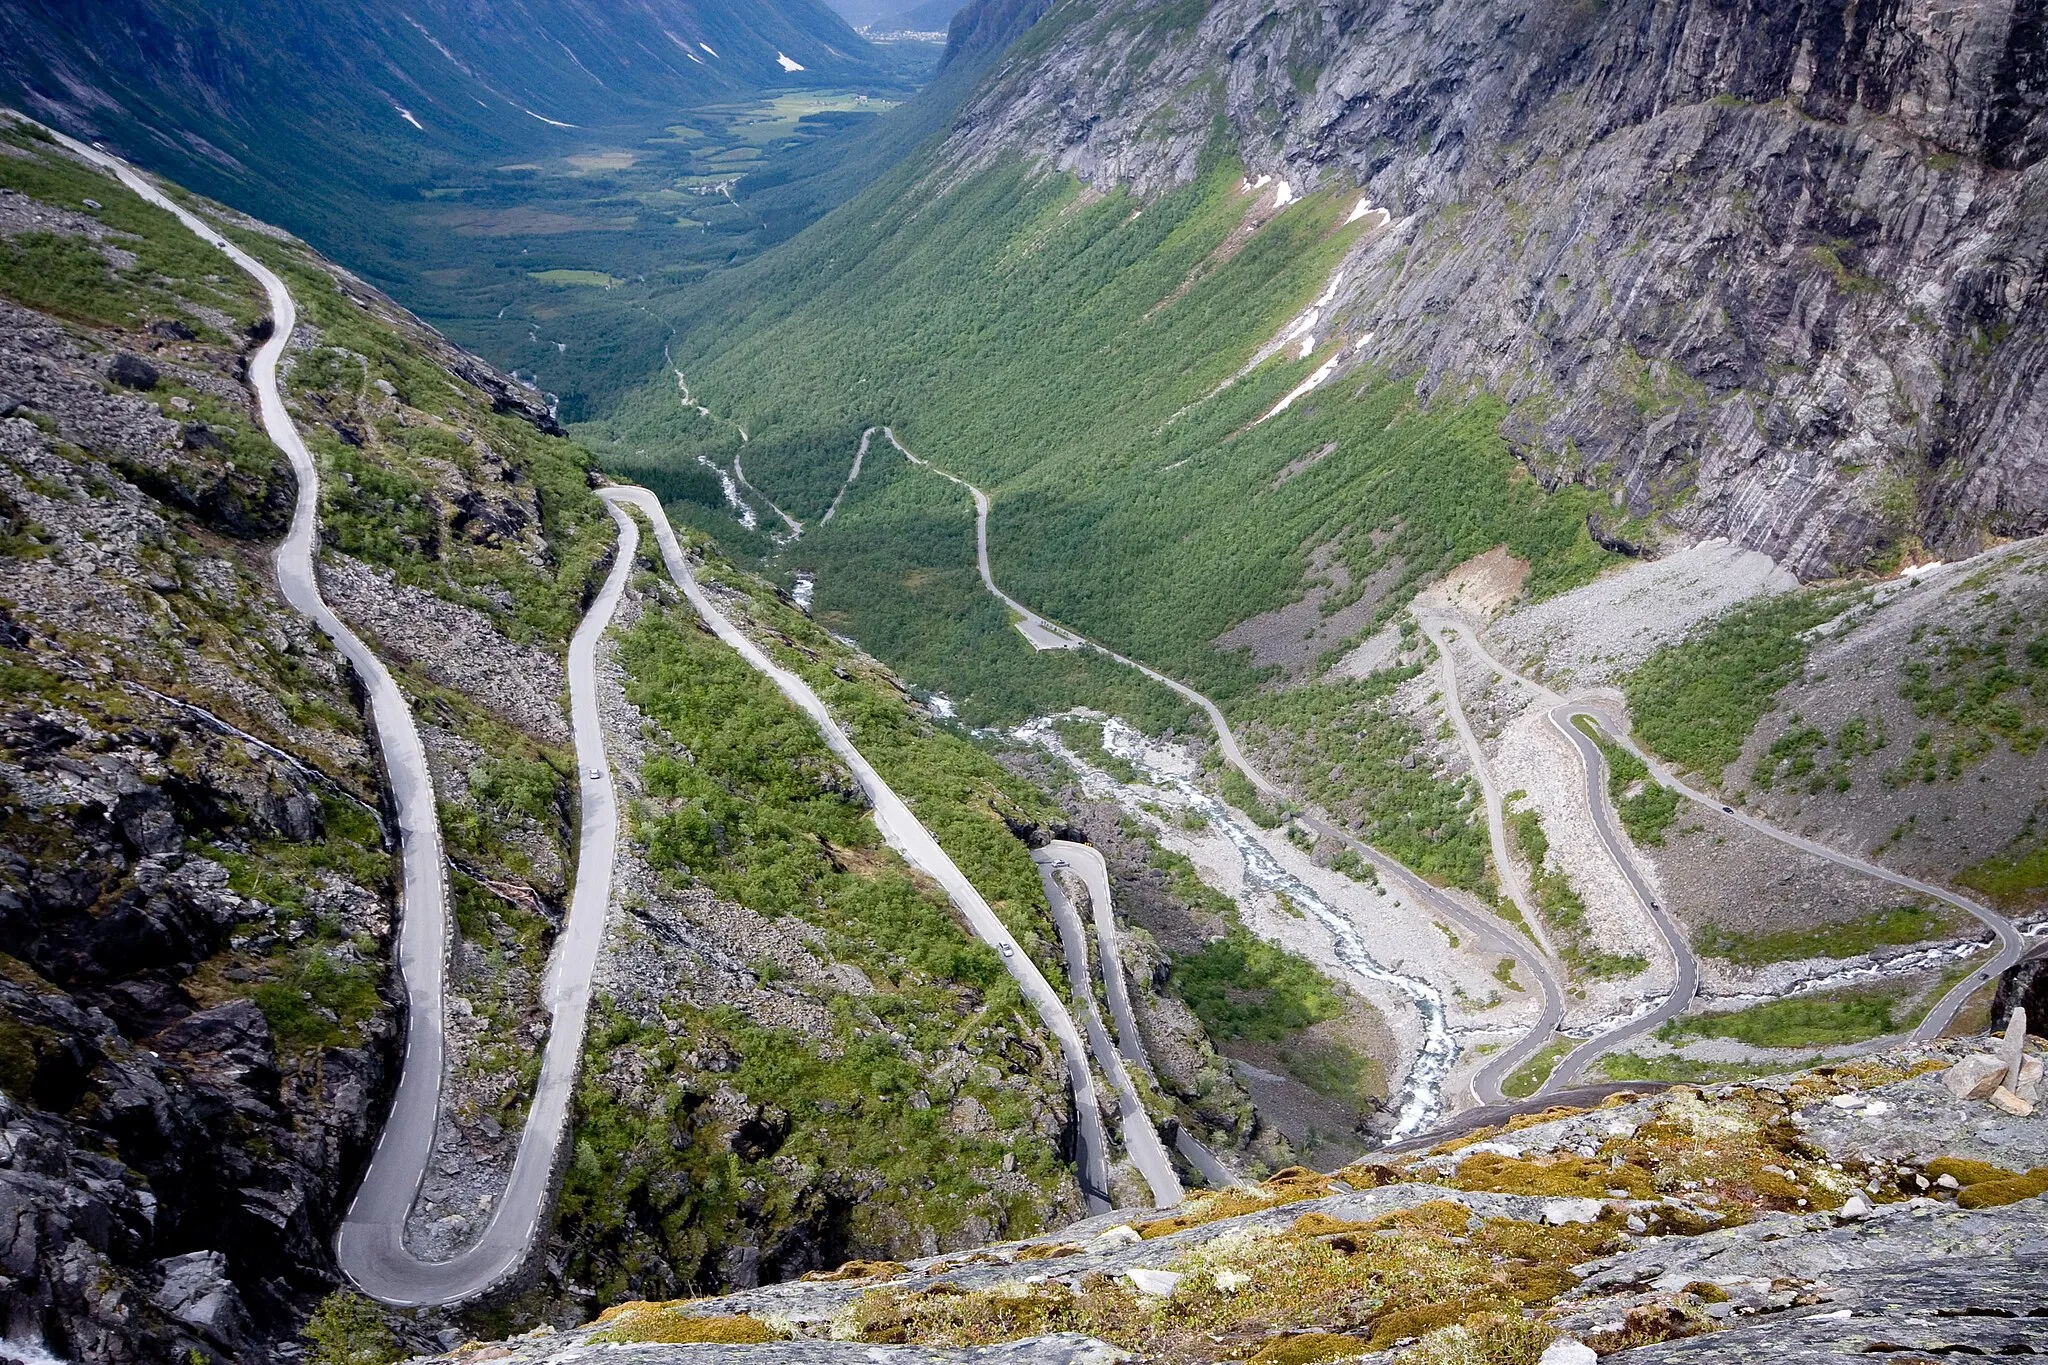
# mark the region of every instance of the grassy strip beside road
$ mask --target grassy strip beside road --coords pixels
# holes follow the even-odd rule
[[[1894,1032],[1908,1025],[1906,1003],[1917,991],[1905,985],[1876,985],[1777,999],[1739,1010],[1685,1016],[1662,1025],[1655,1035],[1664,1042],[1679,1043],[1694,1039],[1730,1039],[1757,1047],[1796,1048],[1827,1046],[1860,1041]]]
[[[1512,1099],[1525,1099],[1535,1094],[1549,1078],[1558,1063],[1576,1047],[1581,1040],[1560,1035],[1547,1043],[1504,1081],[1501,1086],[1502,1093]]]
[[[1580,713],[1572,717],[1573,724],[1597,744],[1608,767],[1608,794],[1630,839],[1639,846],[1662,847],[1665,833],[1675,818],[1680,798],[1677,793],[1651,779],[1647,765],[1628,749],[1611,741],[1591,718]]]
[[[1531,868],[1530,891],[1546,924],[1555,934],[1559,955],[1580,975],[1597,978],[1634,976],[1647,968],[1647,961],[1640,954],[1607,952],[1591,940],[1585,920],[1587,906],[1565,872],[1546,866],[1550,844],[1539,813],[1533,809],[1513,810],[1513,802],[1526,794],[1516,791],[1504,799],[1506,823],[1520,853]]]
[[[1613,1052],[1600,1057],[1595,1063],[1608,1079],[1616,1081],[1645,1081],[1675,1084],[1710,1084],[1749,1080],[1781,1074],[1789,1070],[1821,1065],[1832,1059],[1776,1060],[1750,1063],[1701,1061],[1677,1055],[1648,1056],[1627,1052]]]
[[[1904,905],[1836,923],[1750,933],[1729,930],[1712,923],[1703,924],[1693,935],[1693,945],[1698,953],[1748,966],[1815,957],[1851,958],[1879,947],[1925,942],[1952,936],[1972,921],[1962,914],[1928,903]]]

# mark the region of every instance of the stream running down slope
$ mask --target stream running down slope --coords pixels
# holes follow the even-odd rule
[[[1318,920],[1336,936],[1341,964],[1365,977],[1394,986],[1415,1003],[1426,1035],[1401,1107],[1398,1134],[1409,1136],[1442,1115],[1442,1084],[1456,1063],[1457,1045],[1449,1033],[1441,994],[1433,984],[1384,969],[1372,956],[1356,926],[1287,873],[1226,806],[1180,777],[1161,777],[1228,833],[1245,857],[1248,876],[1292,896],[1299,904],[1319,906]],[[1472,1089],[1479,1104],[1504,1103],[1500,1084],[1552,1037],[1564,1015],[1564,994],[1546,958],[1490,914],[1470,908],[1328,820],[1304,815],[1299,822],[1319,835],[1339,841],[1422,902],[1508,956],[1526,962],[1545,1000],[1537,1024],[1473,1075]],[[1036,649],[1088,647],[1154,680],[1197,707],[1209,721],[1222,756],[1268,799],[1284,799],[1283,791],[1248,761],[1234,732],[1217,704],[1196,690],[1148,666],[1046,620],[1001,590],[993,579],[988,547],[989,494],[909,451],[886,425],[883,434],[909,462],[947,479],[970,493],[975,507],[978,569],[986,590],[1018,615],[1017,627]]]
[[[221,252],[264,287],[273,329],[254,355],[249,372],[266,435],[286,454],[298,482],[292,521],[274,560],[280,588],[292,606],[314,620],[348,662],[363,685],[397,817],[402,875],[398,912],[398,970],[406,990],[405,1047],[399,1084],[362,1185],[337,1238],[336,1257],[343,1271],[370,1295],[395,1306],[446,1304],[468,1299],[500,1282],[524,1264],[546,1204],[580,1054],[589,983],[609,894],[617,818],[594,694],[594,648],[624,590],[635,531],[619,513],[622,545],[606,582],[572,639],[569,661],[573,731],[578,760],[582,831],[573,899],[542,990],[552,1021],[543,1065],[508,1186],[478,1242],[450,1261],[421,1262],[403,1246],[404,1223],[432,1154],[443,1077],[445,978],[449,918],[443,849],[431,776],[409,704],[381,660],[331,609],[320,594],[315,564],[319,500],[318,469],[290,416],[278,384],[278,367],[298,322],[295,302],[279,276],[116,158],[54,133],[73,152],[114,174],[121,183]]]
[[[1397,1118],[1388,1140],[1396,1141],[1423,1131],[1444,1113],[1443,1082],[1455,1065],[1458,1049],[1450,1030],[1442,992],[1429,981],[1384,967],[1373,954],[1356,924],[1278,861],[1241,814],[1185,776],[1161,771],[1147,762],[1142,744],[1117,747],[1145,772],[1148,795],[1160,806],[1195,811],[1227,837],[1242,861],[1247,886],[1285,895],[1330,935],[1337,964],[1355,977],[1389,987],[1407,998],[1417,1011],[1423,1031],[1414,1061],[1394,1101]],[[1051,749],[1079,770],[1115,782],[1063,748],[1047,720],[1028,722],[1016,732],[1021,739]],[[1114,739],[1114,731],[1106,729],[1106,739]]]
[[[696,579],[656,495],[641,487],[606,487],[597,493],[615,508],[631,506],[648,519],[669,575],[712,631],[808,716],[830,749],[854,774],[871,802],[875,821],[887,843],[913,867],[940,884],[978,939],[999,952],[1003,964],[1061,1046],[1076,1109],[1082,1149],[1081,1184],[1091,1213],[1108,1211],[1106,1141],[1100,1119],[1100,1102],[1082,1037],[1063,1001],[1026,953],[1019,949],[982,895],[854,744],[807,681],[771,660],[762,648],[721,612]]]

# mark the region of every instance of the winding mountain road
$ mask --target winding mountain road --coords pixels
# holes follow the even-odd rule
[[[1765,836],[1848,869],[1937,900],[1972,916],[1991,930],[1999,945],[1994,958],[1957,983],[1928,1011],[1911,1035],[1912,1041],[1929,1041],[1942,1035],[1964,1003],[1982,987],[2002,975],[2029,953],[2029,944],[2009,919],[1962,895],[1779,828],[1732,807],[1676,778],[1668,768],[1629,738],[1623,723],[1597,701],[1578,703],[1575,711],[1601,722],[1606,733],[1644,762],[1653,778],[1694,803]]]
[[[1106,864],[1099,851],[1089,845],[1065,840],[1053,840],[1033,855],[1042,865],[1051,862],[1067,866],[1080,875],[1087,889],[1105,992],[1117,1033],[1117,1051],[1131,1064],[1152,1071],[1121,967],[1120,936],[1116,924]],[[1176,1131],[1175,1148],[1212,1188],[1219,1189],[1242,1183],[1211,1151],[1180,1126]]]
[[[347,661],[364,688],[398,820],[402,885],[399,899],[397,965],[406,992],[405,1047],[397,1093],[360,1189],[337,1238],[337,1262],[367,1294],[396,1306],[439,1305],[470,1298],[505,1279],[524,1262],[545,1208],[580,1054],[588,988],[609,895],[617,817],[594,696],[594,649],[623,591],[632,553],[633,525],[620,515],[621,550],[603,587],[571,641],[568,669],[583,821],[575,890],[543,984],[543,1001],[552,1016],[548,1044],[510,1181],[479,1241],[451,1261],[423,1262],[404,1248],[404,1223],[432,1155],[445,1061],[444,998],[449,922],[444,855],[430,770],[411,709],[388,669],[322,599],[316,571],[319,495],[318,470],[286,407],[278,382],[279,363],[297,325],[296,305],[281,278],[117,158],[54,133],[72,152],[113,173],[122,184],[219,250],[263,287],[271,312],[273,329],[252,358],[249,374],[265,433],[286,455],[298,482],[292,518],[274,562],[280,588],[289,604],[313,620]]]
[[[1571,700],[1508,667],[1488,650],[1475,631],[1467,630],[1463,640],[1485,664],[1550,704],[1552,724],[1578,747],[1582,758],[1599,753],[1596,746],[1569,719],[1581,714],[1598,724],[1611,741],[1623,747],[1645,764],[1653,779],[1701,807],[1775,841],[1859,873],[1933,898],[1967,913],[1991,930],[2000,944],[1994,959],[1958,983],[1926,1014],[1911,1036],[1917,1042],[1940,1037],[1967,998],[2017,963],[2029,951],[2026,941],[2008,919],[1967,897],[1767,823],[1683,782],[1632,738],[1625,713],[1612,698],[1596,695]],[[1588,758],[1589,801],[1597,795]],[[1603,837],[1612,837],[1612,824],[1603,824]],[[1596,815],[1606,803],[1593,800]],[[1681,930],[1677,941],[1686,942]]]
[[[1655,1008],[1597,1036],[1565,1055],[1553,1070],[1543,1090],[1561,1089],[1573,1084],[1580,1071],[1594,1058],[1687,1012],[1698,991],[1698,964],[1685,932],[1655,898],[1636,861],[1632,841],[1616,825],[1613,808],[1606,794],[1607,761],[1594,740],[1572,723],[1572,716],[1590,713],[1574,703],[1563,702],[1547,711],[1548,722],[1578,750],[1584,776],[1584,799],[1597,834],[1637,900],[1665,942],[1674,964],[1673,990]]]
[[[1181,1202],[1185,1194],[1154,1126],[1117,1051],[1104,1028],[1093,995],[1087,938],[1078,914],[1057,876],[1057,868],[1068,865],[1062,855],[1040,848],[1031,854],[1039,869],[1042,886],[1062,941],[1072,991],[1081,1008],[1082,1021],[1092,1052],[1117,1094],[1119,1118],[1126,1151],[1151,1190],[1155,1207],[1171,1208]]]
[[[1490,846],[1498,877],[1545,957],[1554,963],[1557,956],[1543,929],[1541,915],[1508,848],[1503,799],[1493,779],[1491,766],[1465,713],[1453,646],[1456,629],[1432,613],[1416,611],[1419,622],[1438,642],[1439,674],[1449,716],[1471,763],[1486,811]]]
[[[1565,1015],[1562,989],[1545,962],[1493,915],[1470,908],[1324,817],[1304,812],[1295,819],[1320,836],[1331,838],[1361,857],[1417,901],[1455,923],[1502,955],[1527,963],[1545,999],[1537,1023],[1473,1074],[1470,1087],[1480,1104],[1510,1103],[1500,1089],[1501,1083],[1551,1039]],[[969,492],[976,510],[977,565],[986,590],[1019,615],[1019,629],[1039,648],[1088,647],[1152,679],[1201,710],[1209,722],[1222,757],[1266,798],[1284,801],[1287,795],[1248,761],[1234,732],[1218,706],[1200,692],[1140,662],[1049,621],[1001,590],[993,580],[988,549],[989,494],[907,450],[887,425],[884,435],[908,461],[947,479]],[[1041,645],[1041,638],[1060,642]]]
[[[914,868],[935,880],[961,912],[975,936],[999,952],[1003,964],[1060,1045],[1074,1098],[1082,1144],[1082,1189],[1092,1213],[1107,1211],[1106,1142],[1100,1123],[1100,1105],[1083,1040],[1063,1001],[1027,954],[1018,947],[986,901],[930,833],[856,747],[809,684],[798,675],[772,661],[762,648],[723,614],[695,578],[657,496],[642,487],[599,488],[598,495],[615,507],[632,507],[648,520],[670,577],[713,632],[808,716],[829,748],[852,771],[870,800],[875,821],[886,841]]]
[[[278,384],[278,365],[298,323],[295,301],[277,275],[117,159],[69,138],[52,135],[222,252],[264,287],[274,327],[251,361],[249,376],[267,435],[287,456],[298,482],[292,522],[274,563],[285,599],[317,623],[363,681],[398,817],[402,874],[396,961],[407,995],[405,1048],[396,1095],[361,1186],[336,1239],[337,1262],[366,1294],[397,1307],[446,1305],[472,1298],[512,1276],[535,1247],[567,1124],[587,1016],[590,979],[602,937],[616,848],[617,808],[595,697],[595,649],[622,596],[637,546],[638,530],[625,508],[637,508],[653,526],[669,573],[715,633],[810,716],[830,746],[863,783],[886,841],[944,888],[978,937],[994,948],[1061,1045],[1081,1122],[1085,1197],[1093,1213],[1109,1208],[1098,1103],[1081,1038],[1061,1000],[1012,940],[980,894],[857,750],[806,682],[775,664],[716,609],[690,572],[658,499],[644,488],[600,489],[620,530],[612,570],[570,642],[568,670],[582,818],[575,887],[541,990],[552,1025],[509,1183],[478,1242],[448,1261],[424,1262],[405,1248],[403,1227],[433,1153],[445,1062],[445,991],[449,917],[444,855],[430,771],[411,709],[387,668],[321,598],[315,569],[319,500],[318,468],[290,416]]]
[[[622,597],[638,542],[637,525],[614,506],[619,539],[608,577],[570,642],[568,671],[581,812],[575,882],[566,918],[551,953],[540,994],[551,1020],[539,1074],[509,1179],[479,1240],[449,1261],[423,1261],[404,1246],[404,1226],[432,1156],[440,1093],[441,1067],[417,1065],[410,1038],[424,1026],[442,1027],[439,1000],[424,1021],[417,1010],[408,1016],[409,1044],[398,1095],[359,1191],[337,1238],[337,1260],[361,1290],[382,1302],[403,1306],[446,1305],[474,1297],[514,1274],[530,1254],[549,1209],[553,1177],[567,1131],[587,1023],[590,982],[601,946],[613,875],[618,826],[617,804],[596,699],[595,650]],[[422,961],[401,949],[400,968],[411,990]],[[446,947],[436,943],[430,950],[437,965]]]

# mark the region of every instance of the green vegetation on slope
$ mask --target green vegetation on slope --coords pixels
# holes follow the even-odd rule
[[[1332,983],[1310,963],[1258,938],[1240,924],[1233,924],[1228,933],[1194,953],[1175,958],[1172,978],[1180,996],[1191,1006],[1212,1036],[1221,1039],[1277,1043],[1311,1025],[1341,1013],[1343,1003]]]
[[[1922,903],[1901,906],[1834,923],[1753,933],[1732,931],[1712,923],[1702,925],[1691,936],[1695,949],[1702,954],[1749,966],[1821,956],[1842,958],[1856,956],[1877,947],[1923,942],[1955,934],[1970,922],[1963,915],[1932,904]]]
[[[1598,745],[1608,768],[1608,792],[1629,838],[1640,846],[1662,847],[1665,834],[1675,818],[1680,798],[1678,793],[1651,779],[1647,765],[1627,748],[1611,740],[1597,724],[1584,715],[1573,716],[1573,723]]]
[[[1162,874],[1173,895],[1196,913],[1224,926],[1198,948],[1171,954],[1171,972],[1163,988],[1188,1004],[1213,1042],[1264,1045],[1256,1051],[1261,1064],[1275,1067],[1328,1099],[1358,1107],[1385,1095],[1385,1077],[1375,1062],[1350,1044],[1339,1022],[1333,1035],[1314,1028],[1317,1024],[1370,1010],[1308,960],[1248,932],[1236,903],[1201,880],[1191,860],[1154,842],[1134,822],[1126,821],[1126,838],[1144,841],[1149,865]]]
[[[910,678],[949,697],[970,726],[1000,725],[1085,703],[1123,716],[1150,732],[1200,730],[1203,722],[1171,691],[1093,650],[1035,651],[1011,625],[1010,610],[986,591],[975,566],[974,513],[969,495],[951,483],[909,465],[877,432],[858,481],[830,525],[812,527],[783,559],[819,574],[814,605],[817,618]],[[830,469],[834,490],[847,471],[859,436],[857,427],[836,451]],[[745,459],[749,479],[767,483],[757,472],[758,457],[750,445]],[[698,516],[694,524],[712,526],[721,543],[733,542],[725,528]]]
[[[1757,787],[1767,791],[1780,784],[1815,795],[1825,790],[1844,792],[1851,787],[1851,763],[1886,747],[1888,742],[1882,717],[1868,718],[1858,714],[1840,723],[1832,738],[1798,714],[1789,716],[1786,728],[1759,757],[1750,775]]]
[[[1715,781],[1738,754],[1752,729],[1771,707],[1779,691],[1800,674],[1810,646],[1803,633],[1841,614],[1855,599],[1849,592],[1807,590],[1748,601],[1694,630],[1681,642],[1660,648],[1623,682],[1637,736],[1653,752]]]
[[[1900,693],[1926,727],[1915,735],[1912,752],[1883,778],[1891,786],[1959,779],[1968,767],[1995,752],[2001,739],[2014,754],[2030,758],[2048,738],[2048,634],[2039,634],[2023,644],[2023,632],[2030,633],[2038,626],[2011,608],[2002,620],[1917,626],[1908,642],[1909,654],[1901,668]],[[1978,601],[1987,605],[1998,602],[1996,593],[1984,593]]]
[[[1725,1038],[1760,1047],[1806,1047],[1829,1046],[1883,1036],[1905,1025],[1902,1007],[1912,991],[1900,986],[1867,986],[1777,999],[1735,1011],[1687,1015],[1664,1024],[1657,1031],[1657,1037],[1671,1043],[1696,1038]]]
[[[1512,1099],[1524,1099],[1536,1093],[1548,1080],[1558,1064],[1579,1044],[1577,1039],[1561,1036],[1551,1039],[1501,1083],[1501,1092]]]
[[[1533,809],[1514,809],[1514,802],[1525,794],[1517,791],[1504,798],[1506,824],[1517,849],[1531,868],[1530,891],[1537,904],[1538,911],[1558,942],[1560,955],[1575,972],[1588,977],[1628,977],[1642,972],[1649,964],[1640,954],[1606,952],[1590,935],[1584,901],[1564,870],[1548,867],[1549,841],[1539,813]]]
[[[1386,569],[1389,611],[1424,576],[1502,542],[1535,564],[1532,586],[1539,594],[1585,579],[1607,558],[1585,535],[1586,490],[1547,495],[1521,471],[1497,433],[1499,410],[1488,402],[1420,404],[1400,377],[1366,372],[1314,394],[1270,422],[1257,420],[1327,355],[1281,357],[1229,383],[1262,342],[1316,295],[1357,232],[1335,196],[1310,197],[1267,222],[1235,255],[1217,252],[1251,205],[1235,165],[1219,158],[1192,184],[1146,205],[999,163],[936,197],[911,190],[925,164],[914,163],[768,260],[734,274],[680,323],[676,361],[716,421],[679,405],[672,380],[653,385],[593,434],[618,462],[730,460],[744,426],[749,480],[813,528],[782,556],[785,566],[818,574],[818,614],[920,682],[981,706],[988,721],[1089,702],[1157,728],[1087,655],[1035,659],[994,602],[976,603],[970,509],[960,489],[905,464],[877,432],[864,470],[829,526],[814,522],[843,481],[862,428],[889,420],[911,449],[992,492],[992,561],[1005,588],[1049,615],[1223,697],[1249,691],[1261,670],[1209,643],[1233,623],[1293,596],[1312,550],[1332,544],[1358,584]],[[1338,452],[1283,482],[1280,470],[1331,441]]]
[[[945,1239],[976,1225],[1026,1232],[1043,1220],[1065,1175],[1057,1149],[1039,1135],[1029,1089],[983,1072],[1032,1072],[1050,1055],[1000,958],[969,935],[945,898],[887,851],[858,786],[797,708],[682,608],[650,607],[619,643],[629,699],[656,725],[641,770],[646,795],[631,808],[633,838],[673,893],[694,885],[767,918],[797,917],[832,959],[859,968],[873,993],[785,981],[763,966],[756,975],[816,1002],[828,1022],[823,1035],[670,998],[657,1024],[605,1006],[594,1024],[578,1104],[577,1145],[561,1203],[561,1226],[575,1246],[573,1272],[609,1299],[682,1290],[718,1278],[725,1248],[804,1226],[819,1240],[789,1273],[854,1254],[909,1255],[932,1233]],[[1030,793],[963,738],[924,725],[887,680],[750,581],[714,561],[705,574],[741,596],[727,607],[780,661],[804,671],[873,761],[981,889],[1026,949],[1044,953],[1045,908],[1027,848],[1007,831],[1003,814],[1029,821],[1039,810]],[[954,1112],[986,1114],[985,1127],[954,1122]],[[1021,1180],[1000,1177],[1008,1153]],[[976,1062],[936,1068],[951,1053]],[[743,1099],[708,1105],[728,1090]]]
[[[1052,980],[1064,974],[1036,866],[1013,829],[1052,822],[1058,815],[1041,794],[1014,777],[957,730],[935,724],[903,694],[891,676],[780,599],[759,580],[737,572],[705,546],[700,579],[728,590],[727,611],[739,606],[738,620],[777,661],[805,678],[885,780],[898,792],[1024,946],[1036,950]]]
[[[1956,877],[1960,883],[1981,891],[2007,909],[2040,904],[2048,887],[2048,841],[2034,832],[2039,812],[2011,851],[1965,869]]]
[[[868,876],[853,872],[837,849],[872,857],[882,844],[854,779],[830,753],[808,719],[735,654],[678,612],[652,613],[622,641],[619,658],[629,675],[628,698],[664,729],[668,744],[650,751],[641,769],[650,804],[634,812],[634,828],[652,865],[767,917],[796,914],[821,928],[829,951],[886,982],[913,976],[1007,991],[1007,979],[993,952],[965,935],[942,896],[920,891],[908,875]]]
[[[35,310],[80,323],[138,329],[153,320],[178,319],[207,341],[228,340],[194,308],[218,309],[245,328],[265,312],[261,296],[248,276],[227,266],[218,252],[181,227],[171,215],[117,186],[108,178],[61,155],[42,131],[0,119],[0,143],[27,155],[0,154],[0,187],[95,221],[104,229],[98,243],[79,236],[37,230],[0,237],[0,292]]]
[[[1448,780],[1419,758],[1424,736],[1392,703],[1396,688],[1420,670],[1412,667],[1379,672],[1366,679],[1314,684],[1245,698],[1232,711],[1277,778],[1342,820],[1358,819],[1357,835],[1432,881],[1471,890],[1490,900],[1494,887],[1488,868],[1488,835],[1476,785],[1464,776]]]

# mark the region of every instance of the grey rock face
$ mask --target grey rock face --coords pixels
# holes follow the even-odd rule
[[[229,1275],[227,1258],[217,1251],[198,1251],[158,1262],[165,1278],[153,1298],[157,1305],[227,1349],[240,1345],[249,1328],[238,1290]]]
[[[950,149],[964,169],[1013,152],[1092,181],[1156,192],[1191,180],[1218,118],[1250,171],[1287,179],[1296,191],[1355,186],[1390,215],[1350,253],[1330,335],[1374,338],[1345,361],[1419,374],[1425,393],[1491,392],[1509,405],[1503,433],[1544,483],[1593,482],[1633,515],[1659,511],[1684,535],[1724,534],[1816,578],[1923,543],[1946,557],[2048,527],[2048,280],[2048,177],[2040,163],[2048,138],[2048,32],[2022,0],[1990,0],[1958,10],[1919,0],[1877,11],[1835,0],[1776,5],[1730,0],[1673,9],[1638,0],[1603,6],[1219,0],[1204,12],[1125,1],[1088,13],[1055,11],[955,125]]]
[[[2025,1254],[1932,1260],[1923,1264],[1848,1270],[1830,1276],[1835,1289],[1827,1306],[1755,1320],[1716,1334],[1619,1352],[1607,1358],[1621,1365],[1660,1365],[1664,1362],[1809,1362],[1884,1359],[1924,1360],[1932,1357],[2032,1355],[2048,1349],[2038,1259]]]
[[[154,365],[131,353],[124,352],[115,356],[108,368],[108,379],[122,387],[145,391],[155,389],[161,376]]]

